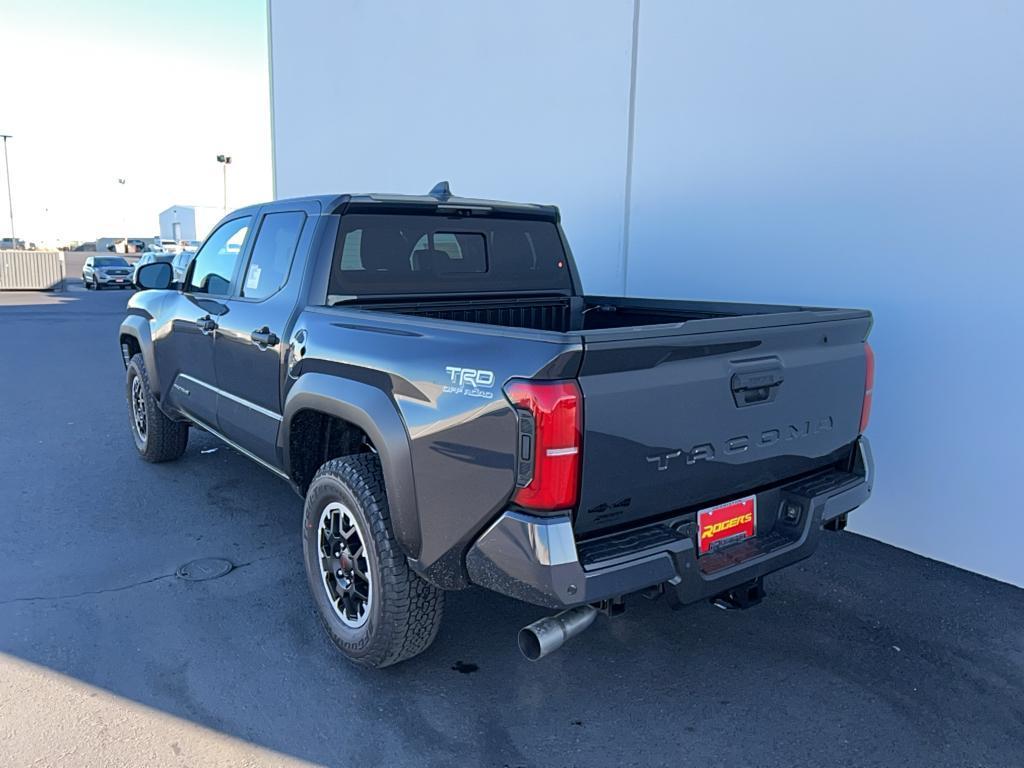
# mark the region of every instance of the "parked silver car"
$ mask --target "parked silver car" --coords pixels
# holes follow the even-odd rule
[[[196,252],[186,249],[184,249],[174,257],[172,262],[173,274],[173,282],[180,284],[184,281],[185,273]]]
[[[135,264],[132,278],[134,283],[134,276],[140,267],[153,262],[165,262],[171,264],[176,256],[161,249],[154,249],[145,251]]]
[[[84,284],[87,289],[99,289],[107,287],[128,288],[132,287],[133,268],[125,259],[119,256],[89,256],[83,265],[82,278]]]

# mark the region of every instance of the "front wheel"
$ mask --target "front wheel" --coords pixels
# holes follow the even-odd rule
[[[303,546],[307,577],[320,618],[332,641],[348,659],[362,666],[381,668],[404,661],[426,650],[435,639],[442,617],[444,593],[411,570],[394,537],[379,459],[374,454],[361,454],[330,460],[319,469],[307,492],[304,511]]]
[[[158,463],[177,459],[185,452],[188,439],[188,423],[171,421],[158,407],[152,393],[143,356],[136,353],[130,360],[126,374],[126,384],[131,430],[136,447],[142,458],[149,462]]]

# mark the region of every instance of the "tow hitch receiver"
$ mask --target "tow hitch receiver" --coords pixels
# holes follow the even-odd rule
[[[762,578],[758,577],[735,587],[714,597],[710,600],[713,605],[724,610],[743,610],[754,606],[760,603],[766,594],[764,588]]]

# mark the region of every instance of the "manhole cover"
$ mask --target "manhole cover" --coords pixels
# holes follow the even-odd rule
[[[215,579],[223,576],[230,572],[234,566],[229,560],[221,558],[201,558],[189,562],[179,567],[176,574],[179,578],[192,581],[199,581]]]

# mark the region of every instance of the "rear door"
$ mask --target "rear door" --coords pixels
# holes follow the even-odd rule
[[[828,312],[805,312],[809,322],[794,320],[794,315],[778,315],[774,327],[725,330],[700,334],[699,329],[722,321],[691,321],[669,335],[629,338],[627,334],[586,334],[580,384],[584,399],[584,434],[581,496],[576,521],[577,532],[589,534],[669,513],[730,500],[835,462],[858,435],[864,392],[866,362],[864,344],[870,325],[870,315],[843,315],[844,319],[825,321]]]
[[[218,427],[226,437],[268,463],[278,467],[277,437],[281,420],[281,392],[288,333],[293,315],[297,310],[302,260],[296,259],[310,238],[319,208],[316,203],[302,204],[289,203],[282,206],[268,206],[261,211],[252,245],[241,268],[237,287],[225,302],[226,310],[219,322],[215,351],[217,379],[220,392],[218,407]]]

